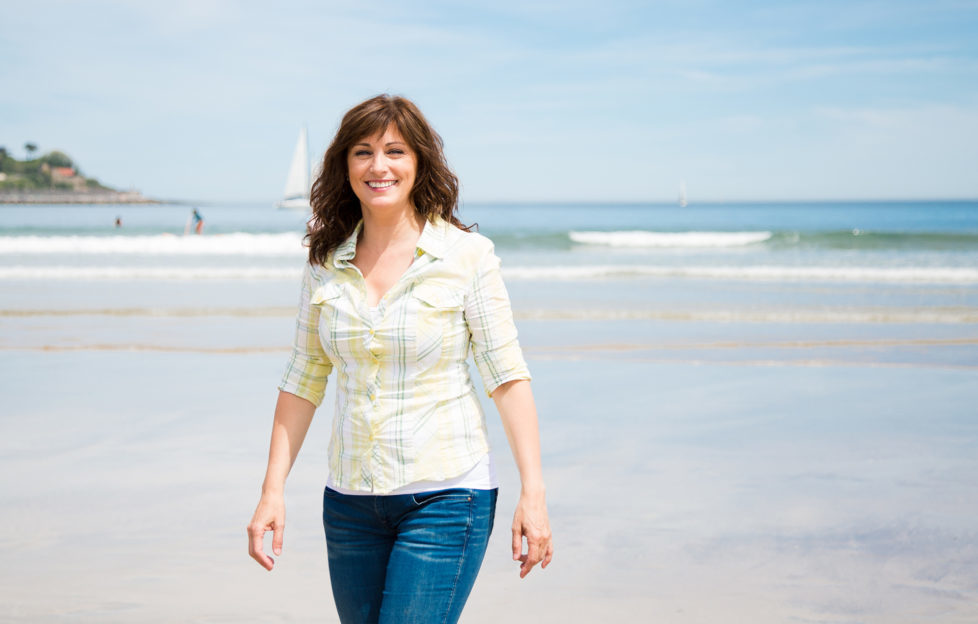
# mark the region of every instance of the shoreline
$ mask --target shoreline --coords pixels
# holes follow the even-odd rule
[[[104,191],[79,193],[63,191],[33,191],[29,192],[6,192],[0,193],[0,204],[78,204],[82,205],[101,204],[159,204],[164,202],[145,197],[137,191]]]

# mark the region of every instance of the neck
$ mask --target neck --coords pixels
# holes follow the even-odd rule
[[[362,212],[363,216],[363,223],[360,240],[362,244],[372,249],[381,250],[403,243],[408,242],[412,245],[416,243],[423,229],[425,218],[410,206],[403,210],[391,213],[381,214],[364,208]]]

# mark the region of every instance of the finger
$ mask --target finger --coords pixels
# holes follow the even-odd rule
[[[528,572],[526,560],[527,560],[527,555],[524,554],[519,557],[520,565],[519,572],[520,578],[524,578]]]
[[[532,569],[535,565],[545,558],[546,552],[541,540],[537,538],[527,538],[528,548],[528,553],[522,558],[521,573],[521,578],[524,578]]]
[[[522,532],[519,527],[514,526],[512,530],[512,544],[513,560],[520,560],[522,552]]]
[[[548,543],[548,544],[545,556],[543,561],[541,565],[542,568],[546,568],[550,563],[552,561],[553,555],[554,550],[552,541]]]
[[[274,555],[281,555],[283,545],[284,531],[284,524],[277,521],[274,528],[272,546]]]
[[[249,535],[249,553],[257,562],[268,570],[271,570],[274,564],[273,560],[263,552],[263,543],[264,529],[259,527],[249,527],[248,531]]]

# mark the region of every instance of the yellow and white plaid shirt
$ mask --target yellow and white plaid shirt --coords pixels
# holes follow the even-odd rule
[[[412,265],[373,310],[368,306],[364,279],[352,262],[362,221],[349,238],[337,247],[322,266],[305,265],[294,349],[279,388],[318,405],[322,402],[328,375],[337,368],[337,398],[329,450],[330,477],[334,485],[351,490],[385,494],[413,482],[445,480],[466,473],[489,449],[485,420],[466,362],[470,349],[488,394],[507,381],[531,378],[519,346],[508,297],[491,241],[480,234],[465,232],[441,219],[425,223]]]

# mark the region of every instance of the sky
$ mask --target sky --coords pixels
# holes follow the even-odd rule
[[[400,2],[232,2],[228,0],[66,1],[5,2],[0,10],[0,145],[22,158],[26,141],[68,153],[89,175],[118,188],[135,188],[152,197],[196,201],[274,201],[281,196],[299,129],[307,125],[313,158],[322,156],[345,110],[378,93],[401,94],[415,101],[444,139],[449,160],[461,179],[463,201],[646,202],[675,201],[683,181],[690,201],[978,198],[978,0],[883,1],[527,0]]]

